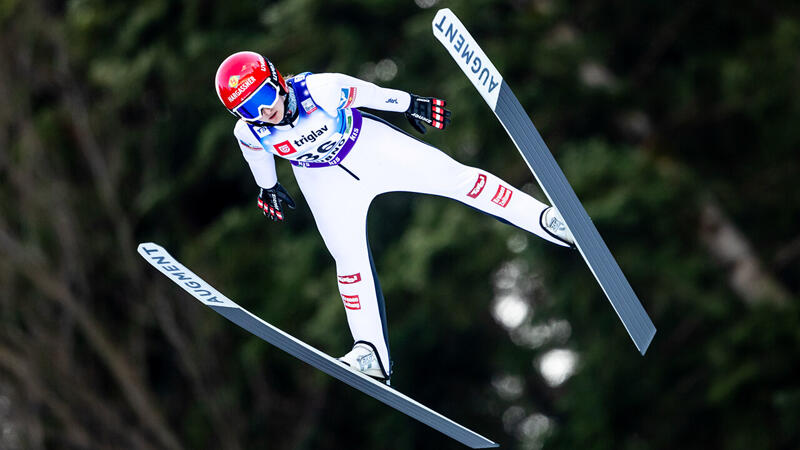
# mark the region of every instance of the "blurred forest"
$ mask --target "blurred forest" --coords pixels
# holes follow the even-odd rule
[[[0,449],[374,449],[461,448],[458,443],[290,357],[216,315],[150,268],[135,252],[138,242],[156,241],[241,306],[332,355],[343,355],[352,344],[337,290],[334,267],[287,164],[279,162],[279,178],[300,204],[281,226],[265,220],[256,207],[257,187],[232,135],[234,120],[217,100],[212,81],[219,62],[237,50],[255,50],[271,58],[283,73],[342,72],[392,88],[446,98],[454,123],[444,132],[429,131],[425,139],[466,164],[478,165],[545,200],[521,157],[492,113],[430,31],[436,9],[450,7],[468,27],[527,109],[659,330],[645,357],[640,356],[580,257],[448,200],[398,192],[377,198],[369,216],[370,241],[385,294],[397,389],[510,449],[800,449],[800,182],[800,3],[787,1],[413,0],[235,2],[143,0],[139,2],[0,0]],[[379,114],[408,130],[403,115]]]

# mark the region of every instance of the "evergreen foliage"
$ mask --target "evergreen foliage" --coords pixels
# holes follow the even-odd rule
[[[234,122],[217,100],[212,83],[217,64],[233,51],[254,50],[269,56],[284,73],[342,72],[386,86],[447,99],[454,121],[445,133],[430,132],[424,138],[465,164],[481,166],[545,201],[529,171],[490,110],[433,37],[429,26],[437,7],[451,7],[479,41],[530,114],[659,330],[646,356],[640,357],[581,258],[447,199],[398,193],[380,196],[369,211],[370,242],[386,299],[397,389],[512,449],[787,449],[800,447],[800,303],[800,182],[800,55],[800,6],[791,1],[690,2],[418,0],[228,2],[148,0],[142,2],[2,0],[0,10],[0,448],[218,448],[225,449],[458,448],[455,442],[302,364],[205,309],[145,266],[134,250],[139,241],[157,241],[224,293],[271,323],[335,356],[352,345],[335,283],[334,266],[287,165],[278,163],[279,179],[299,202],[281,226],[264,220],[255,207],[257,188],[231,134]],[[574,372],[553,382],[541,368],[555,355],[574,355]],[[505,304],[518,308],[509,323],[497,313]],[[409,130],[401,115],[378,114]]]

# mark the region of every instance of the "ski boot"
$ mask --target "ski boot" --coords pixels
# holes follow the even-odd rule
[[[555,238],[575,249],[575,239],[562,217],[559,211],[554,207],[550,206],[543,211],[540,217],[541,225],[546,232]]]
[[[365,341],[357,341],[350,352],[337,359],[354,370],[362,373],[386,384],[390,386],[389,378],[384,369],[380,361],[376,350],[373,345]]]

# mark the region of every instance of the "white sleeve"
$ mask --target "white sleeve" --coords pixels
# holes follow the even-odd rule
[[[249,166],[256,182],[259,187],[266,188],[271,188],[277,183],[277,176],[275,166],[274,155],[264,149],[260,142],[257,140],[248,127],[242,121],[238,121],[234,131],[238,143],[243,155]]]
[[[325,112],[334,113],[337,109],[363,107],[380,110],[396,112],[405,112],[410,104],[410,95],[403,91],[393,89],[383,88],[376,85],[347,75],[335,73],[320,73],[309,75],[306,79],[306,84],[313,99]]]

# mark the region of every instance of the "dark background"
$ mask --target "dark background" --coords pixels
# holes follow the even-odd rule
[[[397,389],[512,449],[791,449],[800,448],[800,306],[800,232],[797,226],[800,208],[800,11],[793,1],[359,1],[288,0],[279,2],[2,0],[0,8],[0,448],[274,449],[409,448],[461,448],[457,443],[277,350],[214,314],[149,267],[135,252],[138,242],[157,241],[214,286],[255,314],[335,356],[345,353],[352,343],[336,288],[334,266],[286,163],[278,163],[279,178],[300,204],[283,225],[268,223],[255,207],[257,188],[232,136],[234,121],[217,99],[212,82],[218,63],[237,50],[257,50],[272,59],[283,73],[344,72],[385,86],[448,99],[454,121],[445,132],[430,131],[425,139],[466,164],[478,165],[545,200],[521,157],[487,106],[430,31],[436,9],[451,7],[482,46],[530,114],[659,330],[646,356],[640,356],[580,257],[446,199],[398,193],[378,197],[369,216],[370,240],[386,298]],[[409,130],[401,115],[381,114]]]

